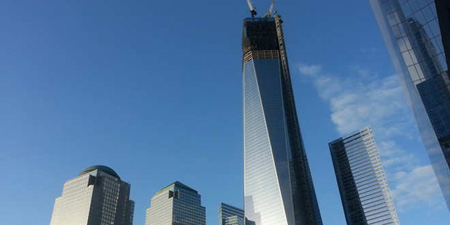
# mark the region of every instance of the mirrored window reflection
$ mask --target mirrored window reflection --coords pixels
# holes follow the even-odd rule
[[[287,152],[287,149],[274,149],[271,143],[271,131],[266,122],[269,118],[265,118],[266,115],[264,111],[263,104],[267,107],[275,109],[277,104],[280,111],[282,110],[281,99],[281,91],[268,86],[272,85],[281,87],[280,75],[272,76],[277,70],[280,74],[278,59],[258,59],[244,63],[244,98],[245,104],[244,119],[245,123],[244,132],[245,144],[244,148],[245,186],[244,194],[245,208],[245,216],[257,224],[274,224],[287,225],[287,220],[280,189],[277,173],[272,151],[282,151]],[[266,79],[272,77],[278,79],[278,81],[270,81]],[[285,137],[277,137],[283,139],[285,144]],[[273,96],[279,96],[278,100]],[[273,106],[267,105],[269,102]],[[268,114],[274,116],[274,114]]]
[[[439,7],[450,7],[448,2],[429,0],[370,0],[391,54],[395,59],[394,64],[408,94],[421,135],[448,206],[450,210],[450,187],[450,134],[450,81],[444,45],[442,39],[440,27],[446,21],[439,21],[438,16],[437,4],[443,4]]]

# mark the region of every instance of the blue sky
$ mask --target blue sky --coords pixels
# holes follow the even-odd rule
[[[0,50],[0,193],[1,197],[0,216],[4,224],[49,224],[55,198],[60,196],[64,182],[91,165],[102,164],[113,167],[123,179],[132,185],[132,199],[136,201],[135,225],[143,225],[152,194],[177,179],[198,190],[207,209],[207,225],[218,224],[217,212],[220,201],[241,207],[243,199],[241,45],[242,19],[249,14],[244,0],[222,1],[93,1],[17,1],[3,0],[0,4]],[[327,143],[339,136],[372,124],[402,224],[445,224],[450,218],[430,167],[428,158],[417,134],[417,130],[371,10],[368,1],[340,0],[279,0],[275,8],[283,17],[289,59],[300,121],[324,224],[343,225],[345,221]],[[255,5],[262,13],[269,6],[270,0],[255,0]]]

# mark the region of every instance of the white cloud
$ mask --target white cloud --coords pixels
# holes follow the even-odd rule
[[[406,171],[414,169],[419,163],[416,157],[411,153],[409,153],[400,146],[394,141],[390,140],[384,140],[379,142],[378,140],[377,145],[380,150],[381,148],[380,155],[383,159],[383,165],[387,168],[393,173],[400,171]]]
[[[400,210],[410,207],[419,206],[423,204],[435,207],[442,197],[436,179],[430,166],[423,166],[414,154],[410,153],[395,141],[401,139],[417,142],[418,136],[413,118],[396,75],[382,77],[370,71],[357,67],[350,68],[346,76],[337,76],[323,71],[322,66],[300,64],[299,72],[313,81],[315,87],[320,97],[329,104],[331,111],[331,121],[336,125],[336,129],[342,136],[370,125],[373,130],[395,201]]]
[[[418,203],[425,203],[430,206],[437,207],[446,207],[433,199],[442,198],[438,184],[436,178],[430,165],[428,166],[424,166],[418,167],[408,172],[398,172],[394,175],[396,180],[400,180],[403,181],[392,187],[392,194],[394,199],[396,199],[397,206],[402,210],[406,210],[411,207],[413,207]]]
[[[321,72],[321,66],[317,65],[304,65],[302,64],[299,68],[300,72],[305,75],[314,75],[318,73],[320,70]]]
[[[321,66],[315,65],[311,66],[305,65],[300,65],[299,69],[302,74],[313,78],[320,97],[330,104],[332,112],[331,119],[335,123],[340,134],[347,134],[368,125],[384,127],[383,132],[385,136],[397,134],[406,135],[410,137],[414,135],[413,131],[415,128],[412,122],[401,87],[395,75],[380,79],[373,79],[378,76],[360,68],[353,68],[349,71],[353,74],[345,78],[341,78],[328,74],[324,74]],[[395,121],[396,126],[387,126]]]

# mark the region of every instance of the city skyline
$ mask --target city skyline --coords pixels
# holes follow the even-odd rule
[[[0,69],[1,122],[0,151],[0,179],[12,185],[0,185],[0,193],[7,205],[0,208],[0,216],[6,224],[49,223],[55,198],[60,197],[62,184],[83,168],[100,164],[113,167],[132,188],[131,199],[136,200],[134,224],[143,225],[150,197],[166,184],[179,180],[195,187],[202,196],[202,203],[206,208],[207,224],[217,224],[217,206],[221,201],[243,208],[242,109],[241,49],[242,19],[250,15],[244,1],[221,3],[213,11],[210,2],[203,0],[192,2],[177,0],[170,2],[121,2],[114,0],[106,5],[98,2],[57,1],[50,3],[6,1],[2,6],[3,19],[0,23],[6,31],[0,38],[2,65]],[[368,1],[337,1],[326,0],[309,2],[287,1],[274,7],[283,15],[285,38],[288,45],[292,83],[306,151],[322,218],[324,224],[346,225],[327,142],[361,127],[361,123],[371,124],[380,146],[380,153],[398,210],[399,219],[405,224],[441,224],[450,219],[423,145],[417,135],[417,129],[408,109],[397,78]],[[269,3],[254,2],[262,13]],[[354,108],[354,115],[344,112]],[[27,216],[20,215],[26,210]]]

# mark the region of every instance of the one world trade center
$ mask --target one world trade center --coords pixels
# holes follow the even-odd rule
[[[315,192],[298,122],[282,29],[282,21],[280,16],[269,13],[262,17],[255,17],[256,12],[252,10],[252,17],[244,19],[244,24],[242,41],[243,51],[243,83],[244,117],[244,202],[245,216],[248,224],[263,225],[317,225],[322,223]]]

